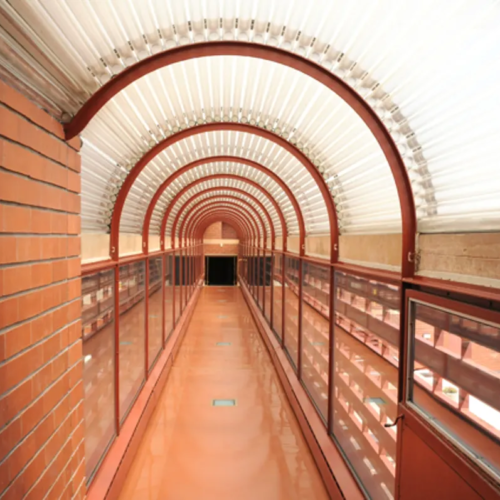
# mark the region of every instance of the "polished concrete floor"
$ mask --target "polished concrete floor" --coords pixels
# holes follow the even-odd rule
[[[267,500],[320,500],[328,497],[322,481],[260,337],[238,287],[211,287],[203,289],[187,333],[121,493],[120,499],[211,500]],[[215,399],[234,399],[237,405],[226,407],[212,406]]]

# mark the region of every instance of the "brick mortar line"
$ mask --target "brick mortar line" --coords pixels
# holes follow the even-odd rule
[[[62,139],[49,130],[34,121],[30,118],[23,114],[19,111],[8,104],[5,100],[1,100],[0,105],[8,109],[14,113],[20,116],[27,121],[31,123],[38,128],[52,136],[56,139],[62,142],[67,142]],[[34,105],[36,108],[44,113],[52,120],[63,128],[63,124],[54,117],[52,115],[41,108],[36,104],[15,89],[13,89],[24,99],[30,104]],[[6,82],[2,82],[8,86],[10,86]]]
[[[83,438],[78,444],[68,460],[64,465],[61,471],[55,479],[52,485],[43,498],[43,500],[47,499],[48,496],[51,492],[59,479],[68,467],[71,461],[75,456],[82,445],[82,443],[84,447],[85,439]],[[85,462],[85,456],[77,465],[75,472],[71,476],[68,482],[64,486],[63,493],[71,482],[79,468],[81,464]],[[82,418],[82,423],[84,420]]]
[[[32,205],[16,202],[8,200],[0,200],[0,204],[18,207],[19,208],[30,208],[28,209],[38,210],[51,213],[58,215],[65,214],[73,216],[80,216],[80,213],[68,212],[47,207],[43,207]],[[73,193],[74,194],[81,197],[81,194]],[[62,233],[65,234],[67,233]]]
[[[9,358],[5,360],[0,363],[0,368],[10,362],[22,355],[26,352],[42,344],[56,335],[62,332],[66,328],[75,324],[81,321],[81,316],[75,320],[73,320],[65,325],[59,329],[53,332],[39,341],[31,345],[27,348],[17,353]],[[12,392],[18,387],[25,381],[30,378],[36,374],[55,358],[51,358],[48,362],[40,366],[37,370],[33,372],[27,377],[0,395],[1,398],[0,401],[6,396]],[[78,338],[82,341],[81,337]]]
[[[83,399],[79,404],[72,409],[72,410],[54,431],[45,442],[18,473],[7,486],[4,490],[0,495],[0,499],[4,497],[8,492],[10,488],[14,483],[18,477],[20,477],[27,468],[40,453],[44,452],[47,444],[50,440],[61,428],[71,417],[73,413],[77,410],[80,405],[83,404]],[[72,437],[75,431],[84,419],[77,423],[77,426],[65,441],[55,456],[50,463],[46,465],[41,475],[38,479],[29,489],[24,496],[26,497],[30,492],[38,483],[43,475],[43,473],[47,471],[53,463],[60,453],[62,449]]]
[[[83,480],[81,482],[78,486],[75,493],[72,497],[72,499],[76,498],[78,494],[78,493],[82,487],[85,488],[86,486],[86,477],[84,476]]]
[[[6,166],[0,165],[0,170],[7,172],[12,173],[47,186],[56,188],[64,190],[68,192],[76,194],[80,194],[80,191],[74,191],[58,184],[53,183],[25,173],[20,172],[17,170],[9,168]],[[81,179],[81,173],[73,170],[68,167],[64,168],[69,172],[72,172],[76,175]],[[0,139],[17,145],[18,143],[8,140],[3,136],[0,135]],[[56,163],[56,167],[63,168],[60,164]]]
[[[85,425],[83,417],[76,425],[76,426],[62,445],[57,453],[50,462],[51,463],[47,464],[42,474],[26,493],[26,496],[29,495],[30,491],[33,490],[40,481],[44,474],[52,465],[57,459],[61,453],[62,449],[70,442],[73,436],[77,430],[81,425]],[[83,399],[79,405],[74,408],[70,415],[83,403]],[[64,423],[68,419],[65,419]],[[64,472],[64,467],[63,470]]]
[[[57,140],[59,143],[63,144],[74,152],[80,155],[80,150],[77,150],[68,144],[68,142],[53,133],[35,122],[31,119],[14,108],[13,108],[7,103],[3,101],[0,101],[0,107],[7,109],[21,118],[31,124],[39,130]],[[53,119],[57,123],[61,126],[63,135],[64,133],[64,129],[63,125],[47,113],[47,115]],[[35,150],[34,151],[41,156],[46,157],[45,155]],[[53,161],[60,164],[57,160],[54,160],[47,156],[47,158]],[[23,145],[27,149],[31,150],[31,148]],[[42,111],[44,111],[40,108],[37,108]],[[28,100],[31,104],[33,103]]]
[[[43,257],[40,259],[25,261],[15,261],[14,263],[10,263],[0,264],[0,270],[14,268],[29,265],[35,265],[39,263],[43,263],[43,264],[56,262],[60,262],[65,260],[79,258],[81,254],[77,254],[58,257],[47,258],[45,260]],[[9,237],[4,235],[5,233],[0,233],[0,245],[2,237]],[[2,295],[0,298],[7,297],[8,295]],[[47,238],[51,237],[51,235],[48,235]],[[79,238],[76,235],[75,238]],[[14,295],[16,294],[9,294]]]
[[[50,409],[26,435],[21,438],[16,444],[0,461],[0,465],[4,463],[15,451],[17,449],[30,437],[55,410],[65,401],[78,386],[78,383],[58,401],[55,406]],[[49,385],[46,389],[21,412],[8,423],[12,422],[32,406],[55,385],[63,379],[80,361],[77,361]],[[80,402],[84,401],[83,397]],[[6,428],[9,424],[3,427]]]
[[[40,286],[20,291],[12,294],[0,296],[0,302],[1,304],[4,300],[8,300],[24,296],[36,291],[40,291],[49,288],[49,287],[57,284],[68,283],[73,280],[81,278],[80,273],[79,275],[50,283]],[[55,259],[51,261],[42,261],[42,263],[59,262],[69,259],[63,258],[65,259]],[[7,265],[0,268],[0,270],[16,267],[15,265]],[[10,325],[4,328],[0,328],[0,334],[2,334],[4,330],[12,327],[14,325]],[[20,324],[27,320],[22,320],[14,324]],[[41,313],[31,318],[37,317],[44,313]],[[39,261],[33,261],[36,262],[41,262]]]
[[[55,184],[52,184],[34,177],[32,177],[14,170],[10,170],[4,167],[0,166],[0,172],[4,172],[14,176],[34,182],[50,188],[59,190],[63,192],[71,194],[77,196],[81,197],[81,192],[76,192]]]

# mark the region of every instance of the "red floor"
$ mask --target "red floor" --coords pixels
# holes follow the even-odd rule
[[[223,500],[227,499],[312,500],[327,498],[324,486],[260,337],[239,289],[211,287],[203,289],[191,323],[160,400],[146,432],[121,494],[121,499]],[[236,399],[235,407],[212,407],[212,399]],[[217,346],[216,342],[229,342],[231,345]]]

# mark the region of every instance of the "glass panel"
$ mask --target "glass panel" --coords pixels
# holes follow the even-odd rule
[[[296,368],[298,364],[298,346],[299,324],[299,299],[298,295],[299,291],[298,283],[299,269],[299,259],[289,257],[285,257],[285,324],[284,341],[286,350],[291,358],[293,367]]]
[[[90,479],[106,450],[116,434],[115,423],[115,414],[114,353],[115,349],[114,342],[115,335],[114,320],[114,270],[110,270],[82,277],[82,318],[83,362],[85,437],[86,477]]]
[[[173,330],[173,276],[172,263],[173,259],[172,254],[167,254],[165,258],[166,266],[165,273],[165,339],[168,339]]]
[[[331,392],[333,419],[333,434],[359,480],[372,498],[389,499],[394,497],[397,427],[384,428],[384,424],[393,422],[397,415],[397,408],[399,329],[399,290],[397,286],[336,271],[335,278],[334,312],[335,324],[333,361],[333,385]]]
[[[281,254],[275,254],[274,260],[273,291],[273,331],[280,340],[282,339],[282,322],[283,300],[282,273],[283,257]]]
[[[174,253],[175,271],[175,283],[174,292],[175,298],[174,296],[175,304],[175,325],[180,317],[181,306],[180,299],[181,301],[180,292],[180,260],[179,253],[178,251]]]
[[[265,295],[264,306],[264,315],[268,323],[270,323],[271,306],[272,294],[272,280],[271,282],[272,274],[272,262],[273,258],[272,255],[266,254],[265,263],[265,279],[264,284],[265,288],[264,291]]]
[[[119,270],[119,301],[120,307],[119,330],[119,382],[120,420],[123,421],[138,393],[144,380],[145,370],[145,263],[141,261],[121,266]]]
[[[155,257],[149,259],[149,276],[148,329],[148,356],[149,368],[152,367],[162,347],[162,341],[163,331],[162,327],[163,321],[163,311],[162,302],[163,298],[162,283],[162,279],[163,257]]]
[[[328,416],[329,351],[329,325],[330,283],[330,267],[323,266],[303,261],[303,286],[302,295],[303,299],[302,338],[302,380],[306,388],[324,420],[326,421]]]
[[[263,298],[262,292],[263,292],[262,288],[263,263],[262,250],[258,250],[257,253],[257,278],[256,276],[257,284],[256,297],[259,308],[262,309],[262,296]]]
[[[427,416],[429,420],[450,438],[456,442],[484,468],[499,479],[500,471],[500,325],[487,324],[479,319],[468,317],[427,304],[411,301],[410,336],[411,353],[410,358],[412,381],[409,387],[409,399]]]

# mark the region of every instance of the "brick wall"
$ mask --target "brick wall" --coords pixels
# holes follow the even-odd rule
[[[1,499],[83,498],[85,494],[84,461],[84,442],[80,283],[80,173],[79,139],[64,143],[62,126],[47,114],[0,81],[0,495]]]
[[[221,239],[222,235],[222,222],[216,222],[207,227],[204,234],[203,238],[206,239]]]
[[[222,227],[221,236],[222,239],[239,239],[239,238],[234,228],[230,225],[226,223],[222,223]]]

